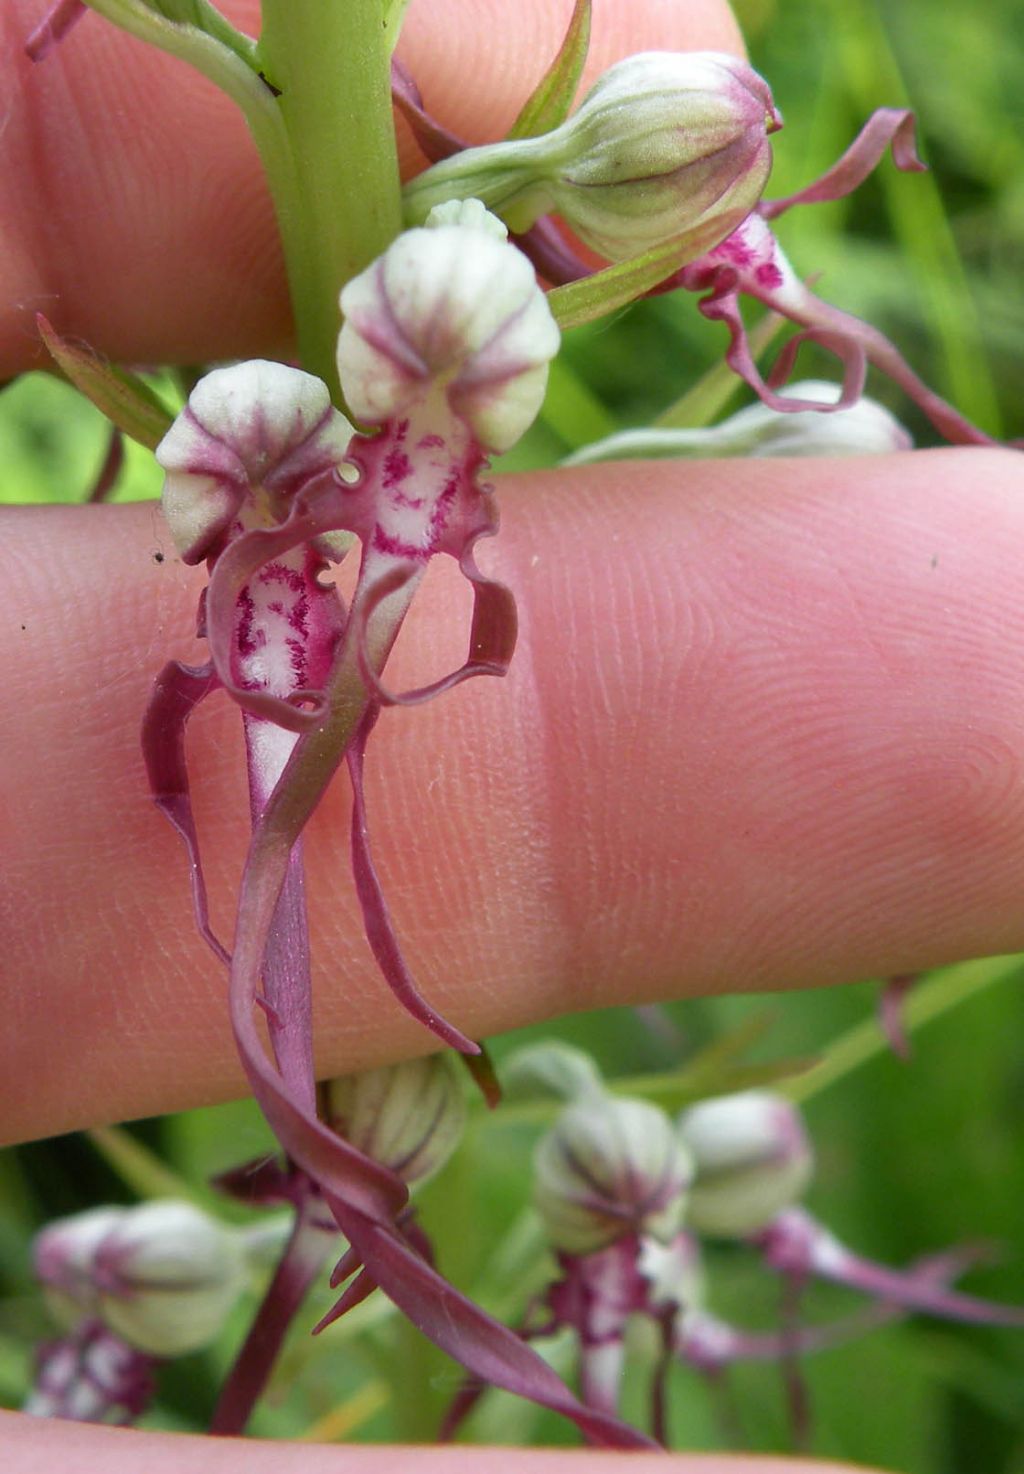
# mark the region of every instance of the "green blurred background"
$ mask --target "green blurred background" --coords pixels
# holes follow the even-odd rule
[[[820,272],[819,293],[883,327],[930,383],[995,437],[1024,436],[1024,30],[1017,0],[936,7],[933,0],[745,0],[739,6],[756,64],[772,83],[787,126],[778,137],[772,194],[796,189],[834,161],[874,106],[909,103],[917,110],[929,175],[900,176],[887,161],[855,198],[787,215],[778,233],[799,272]],[[592,1049],[611,1076],[649,1075],[676,1068],[739,1027],[752,1032],[744,1059],[762,1063],[808,1056],[825,1060],[816,1075],[798,1077],[821,1162],[810,1204],[848,1243],[894,1264],[966,1237],[1003,1246],[1002,1261],[970,1276],[970,1289],[1024,1304],[1024,1052],[1019,967],[993,961],[928,979],[911,1066],[885,1051],[872,1021],[877,983],[795,998],[702,1000],[667,1009],[678,1040],[629,1012],[570,1020],[558,1032]],[[817,1452],[914,1474],[1024,1471],[1024,1333],[966,1330],[917,1319],[808,1362]],[[40,1222],[101,1201],[128,1201],[161,1185],[142,1147],[196,1192],[209,1174],[265,1149],[270,1141],[253,1107],[244,1103],[134,1125],[123,1134],[68,1137],[0,1153],[0,1401],[16,1406],[25,1388],[29,1345],[52,1330],[26,1271],[26,1245]],[[542,465],[616,428],[646,423],[720,358],[724,332],[700,319],[693,299],[661,298],[567,339],[539,425],[508,462],[519,468]],[[452,1370],[382,1306],[370,1305],[315,1344],[299,1331],[255,1431],[289,1435],[426,1438],[455,1383]],[[521,1109],[475,1122],[464,1149],[423,1205],[447,1273],[501,1311],[513,1314],[544,1275],[523,1203],[537,1116]],[[33,374],[0,393],[0,499],[9,502],[82,500],[107,448],[101,418],[67,387]],[[219,1347],[166,1369],[152,1424],[200,1428],[245,1320],[241,1312]],[[777,1370],[762,1367],[736,1377],[735,1407],[750,1448],[782,1449],[788,1437]],[[741,1254],[720,1252],[711,1261],[714,1308],[749,1324],[771,1322],[774,1289]],[[673,1383],[672,1433],[680,1447],[719,1447],[721,1418],[705,1388],[680,1370]],[[570,1440],[562,1425],[500,1397],[484,1403],[473,1431],[478,1438]],[[157,495],[160,477],[148,453],[131,446],[116,500]],[[890,385],[873,377],[870,389],[910,426],[920,444],[935,443],[930,429]],[[840,1294],[822,1293],[811,1304],[823,1316],[848,1307]],[[800,371],[831,373],[831,365],[810,353]],[[402,1396],[393,1397],[390,1371],[402,1357]]]

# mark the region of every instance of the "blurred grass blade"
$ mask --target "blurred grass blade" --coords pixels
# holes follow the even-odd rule
[[[562,354],[553,360],[549,366],[548,388],[541,414],[542,422],[570,447],[585,445],[612,435],[619,427],[615,417]]]
[[[768,1086],[782,1088],[784,1083],[805,1076],[820,1064],[820,1055],[786,1057],[769,1061],[723,1063],[716,1067],[685,1068],[675,1073],[622,1078],[609,1083],[614,1094],[650,1100],[670,1112],[700,1100]]]
[[[99,1154],[128,1187],[143,1199],[162,1198],[176,1198],[208,1205],[212,1195],[202,1189],[198,1190],[166,1165],[153,1153],[122,1128],[117,1126],[91,1127],[85,1134]]]
[[[539,136],[549,132],[560,125],[568,115],[581,77],[589,46],[591,19],[590,0],[577,0],[560,49],[541,81],[527,100],[506,136],[509,141]]]
[[[976,311],[956,238],[950,225],[940,189],[932,172],[915,176],[911,187],[905,177],[890,167],[878,171],[878,180],[895,235],[920,284],[927,311],[927,321],[941,351],[945,383],[940,386],[966,417],[998,439],[1003,433],[1002,415]],[[841,29],[838,59],[852,95],[864,113],[879,105],[907,105],[910,93],[875,0],[856,0],[836,12]]]
[[[304,1430],[296,1435],[298,1441],[317,1443],[337,1442],[347,1438],[391,1401],[391,1389],[381,1380],[374,1379],[365,1383],[349,1398],[317,1419]]]
[[[91,350],[61,337],[42,314],[37,314],[37,323],[41,337],[54,360],[68,380],[123,432],[147,448],[154,449],[170,427],[173,419],[155,394],[139,377],[105,363]]]

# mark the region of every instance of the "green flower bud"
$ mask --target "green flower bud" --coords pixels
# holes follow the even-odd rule
[[[767,135],[781,124],[766,82],[743,61],[722,52],[646,52],[627,58],[605,71],[567,122],[544,136],[468,149],[430,168],[405,187],[406,219],[418,223],[442,200],[475,195],[519,233],[550,212],[560,214],[582,241],[610,261],[626,260],[674,238],[681,242],[680,265],[699,256],[725,238],[757,204],[771,169],[771,152]]]
[[[456,1061],[451,1054],[440,1054],[333,1079],[325,1088],[325,1117],[330,1127],[365,1154],[389,1168],[408,1183],[424,1180],[445,1165],[459,1143],[466,1121],[466,1105]]]
[[[248,1265],[241,1235],[190,1204],[158,1200],[133,1209],[99,1248],[93,1267],[100,1290],[99,1313],[108,1326],[131,1345],[158,1357],[185,1355],[210,1343],[218,1334],[248,1279]]]
[[[35,1271],[63,1319],[74,1321],[85,1315],[97,1316],[126,1343],[153,1356],[174,1357],[202,1348],[215,1338],[249,1277],[249,1259],[244,1232],[227,1227],[189,1203],[157,1200],[129,1209],[101,1208],[49,1225],[35,1242]]]
[[[48,1306],[56,1321],[64,1327],[71,1327],[85,1315],[97,1313],[98,1292],[92,1278],[93,1260],[99,1245],[123,1220],[128,1209],[114,1207],[99,1207],[53,1222],[40,1231],[34,1240],[32,1254],[35,1277],[42,1286]]]
[[[666,1242],[679,1230],[692,1171],[690,1156],[664,1112],[646,1102],[593,1095],[563,1111],[551,1130],[539,1141],[534,1160],[534,1200],[554,1248],[573,1254],[589,1254],[631,1234],[647,1235]]]
[[[511,1099],[557,1098],[566,1103],[594,1096],[602,1098],[605,1093],[601,1075],[595,1062],[584,1051],[559,1040],[546,1040],[540,1043],[525,1046],[512,1054],[502,1063],[501,1078],[506,1096]]]
[[[800,1199],[811,1177],[813,1154],[800,1113],[790,1102],[772,1092],[754,1090],[704,1100],[685,1111],[679,1119],[679,1135],[694,1158],[697,1173],[687,1207],[687,1225],[698,1233],[727,1238],[742,1237],[754,1233]]]

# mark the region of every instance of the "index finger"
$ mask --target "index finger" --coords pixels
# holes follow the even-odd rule
[[[1024,564],[1005,555],[1022,537],[1021,457],[1009,452],[955,450],[858,459],[606,465],[502,480],[503,529],[485,557],[521,599],[522,643],[506,681],[474,681],[422,709],[384,713],[368,764],[369,807],[378,857],[399,930],[423,990],[444,1015],[476,1038],[571,1010],[706,992],[820,984],[907,971],[1024,945],[1024,695]],[[7,598],[0,810],[5,817],[4,953],[0,967],[0,1117],[9,1136],[40,1134],[223,1099],[244,1089],[224,1008],[224,974],[192,928],[186,867],[179,843],[148,801],[137,729],[153,674],[171,653],[187,658],[200,577],[175,562],[155,506],[8,510],[0,557]],[[425,1049],[430,1040],[389,998],[370,960],[348,874],[348,794],[336,784],[307,831],[321,1070],[333,1075]],[[217,700],[192,719],[195,789],[218,928],[229,936],[248,813],[236,712]],[[426,581],[395,653],[397,687],[459,663],[468,619],[457,573]]]

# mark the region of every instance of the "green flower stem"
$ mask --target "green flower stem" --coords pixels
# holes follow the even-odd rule
[[[339,324],[338,295],[342,286],[381,253],[402,228],[400,185],[390,95],[389,38],[381,23],[381,0],[354,0],[325,4],[323,0],[264,0],[259,56],[265,77],[279,93],[275,104],[289,144],[286,155],[264,153],[260,132],[256,133],[278,217],[303,367],[325,380],[338,404],[342,402],[335,364],[335,346]]]

